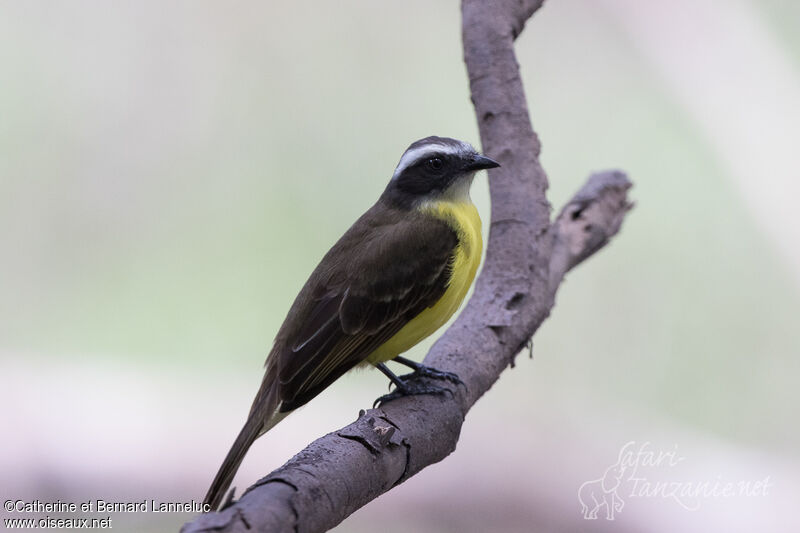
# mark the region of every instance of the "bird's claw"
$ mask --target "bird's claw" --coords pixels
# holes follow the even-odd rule
[[[447,388],[421,384],[415,384],[407,383],[401,388],[396,388],[390,393],[377,398],[373,404],[373,408],[379,407],[388,402],[402,397],[427,394],[436,394],[434,395],[448,394],[453,395],[453,391]],[[413,373],[409,375],[419,375],[414,373]]]
[[[405,382],[413,379],[422,378],[430,378],[449,382],[458,385],[465,385],[458,375],[454,373],[438,370],[434,368],[422,365],[420,365],[413,372],[398,377]]]

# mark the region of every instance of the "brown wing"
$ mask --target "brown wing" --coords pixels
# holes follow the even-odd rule
[[[392,208],[379,201],[356,222],[325,256],[298,295],[277,335],[268,359],[265,375],[246,422],[214,479],[204,501],[215,508],[219,505],[246,452],[257,437],[280,421],[281,415],[306,403],[344,373],[365,359],[420,312],[435,303],[445,291],[450,278],[450,260],[457,243],[457,235],[444,222],[417,212]]]
[[[343,374],[365,359],[420,312],[435,303],[445,291],[450,277],[450,260],[458,239],[455,232],[442,221],[415,211],[401,211],[389,208],[379,203],[362,216],[328,253],[314,272],[297,298],[278,336],[266,365],[277,365],[277,384],[281,412],[289,411],[306,403]]]

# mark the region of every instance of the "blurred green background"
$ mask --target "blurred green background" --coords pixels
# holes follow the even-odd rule
[[[329,246],[378,197],[407,144],[432,133],[479,143],[462,59],[458,2],[249,2],[2,2],[0,9],[0,397],[7,411],[0,449],[0,497],[12,499],[200,500],[248,411],[269,345],[296,293]],[[796,142],[800,139],[800,3],[779,0],[679,1],[663,5],[625,0],[551,0],[528,24],[516,47],[535,128],[543,142],[542,160],[551,180],[550,198],[557,210],[592,170],[619,167],[630,173],[636,206],[613,244],[569,275],[551,317],[536,336],[533,362],[524,355],[467,417],[458,452],[345,520],[337,531],[547,531],[796,531],[800,524],[791,507],[800,495],[797,416],[800,343],[800,221],[792,204],[800,195]],[[765,497],[710,499],[693,513],[660,498],[632,499],[614,522],[582,520],[576,494],[581,483],[599,477],[628,440],[682,452],[685,470],[672,475],[696,481],[772,478],[775,488]],[[387,388],[379,373],[351,373],[256,444],[235,482],[243,489],[314,439],[350,421]],[[117,531],[175,531],[189,514],[115,516]],[[486,223],[490,212],[486,176],[478,176],[472,194]],[[430,341],[410,353],[421,360]]]

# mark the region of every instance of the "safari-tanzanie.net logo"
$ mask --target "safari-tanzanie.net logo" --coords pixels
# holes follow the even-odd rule
[[[631,500],[639,498],[663,499],[688,511],[694,511],[700,508],[702,500],[740,497],[744,496],[755,497],[767,496],[773,484],[769,476],[758,480],[727,480],[721,475],[705,480],[674,480],[670,472],[687,459],[678,453],[677,444],[668,449],[655,448],[650,441],[640,443],[631,440],[621,448],[615,463],[611,464],[599,478],[584,482],[577,492],[583,519],[596,519],[600,516],[612,521]]]

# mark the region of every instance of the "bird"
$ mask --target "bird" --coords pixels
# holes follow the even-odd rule
[[[393,392],[378,399],[376,405],[400,396],[443,392],[442,388],[422,384],[416,378],[425,377],[460,383],[457,375],[425,366],[400,355],[440,328],[457,311],[475,277],[482,257],[481,218],[470,197],[470,188],[477,171],[499,167],[499,163],[477,152],[469,143],[448,137],[430,136],[412,143],[404,152],[380,198],[343,235],[320,261],[298,294],[276,336],[266,361],[264,376],[245,423],[212,482],[204,501],[208,510],[217,510],[251,444],[300,406],[304,405],[348,371],[359,365],[372,365],[385,374],[396,387]],[[390,360],[412,368],[412,373],[398,377],[385,364]]]

